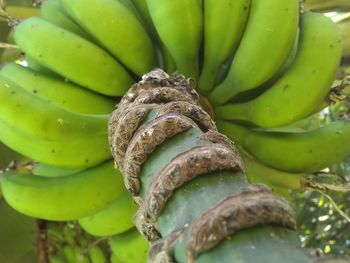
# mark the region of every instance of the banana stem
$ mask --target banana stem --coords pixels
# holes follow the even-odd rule
[[[138,101],[146,102],[139,93],[145,86],[149,87],[151,80],[154,88],[163,87],[162,94],[168,94],[167,101],[175,101],[178,97],[169,97],[173,88],[178,89],[173,83],[184,85],[184,78],[178,75],[169,76],[164,72],[157,70],[145,75],[141,83],[129,90],[112,116],[112,120],[122,120],[126,123],[111,122],[109,129],[113,155],[123,173],[127,187],[141,207],[135,216],[135,224],[145,237],[154,242],[149,254],[149,262],[160,262],[174,257],[178,263],[193,262],[234,262],[239,258],[241,262],[281,262],[281,257],[285,263],[300,262],[311,262],[313,257],[300,247],[296,232],[290,229],[290,225],[277,223],[280,218],[293,220],[284,209],[285,214],[277,211],[285,201],[267,193],[262,185],[249,185],[245,175],[239,170],[241,163],[235,148],[228,142],[226,137],[216,132],[214,127],[206,131],[205,126],[210,126],[210,122],[205,121],[205,117],[199,117],[200,111],[188,115],[189,108],[182,108],[181,104],[170,112],[164,109],[170,103],[153,105],[159,102],[161,96],[151,99],[153,90],[149,90],[147,98],[149,104],[142,104],[146,108],[152,108],[145,117],[141,117]],[[260,204],[265,203],[267,195],[274,205],[268,205],[271,210],[267,212],[268,218],[262,219]],[[173,131],[186,126],[185,118],[193,118],[197,124],[174,135]],[[217,227],[226,223],[227,228],[234,226],[234,234],[225,236]],[[122,148],[117,142],[129,137],[129,134],[134,134],[125,151],[118,151],[125,147],[121,141]],[[198,95],[186,89],[191,95],[183,96],[183,100],[198,101]],[[234,208],[239,207],[235,216],[231,217],[224,213]],[[228,146],[237,156],[229,158],[225,150]],[[245,198],[252,198],[251,207],[246,206]],[[212,236],[215,240],[223,238],[221,242],[211,245]],[[268,225],[269,220],[276,220],[277,225]],[[252,217],[248,220],[244,219],[245,212]],[[219,159],[215,154],[220,148],[221,153]],[[263,224],[249,225],[256,220]],[[218,221],[206,224],[214,218],[218,218]],[[172,118],[178,119],[172,127]],[[163,118],[167,121],[157,126]],[[118,130],[124,130],[121,136]],[[129,130],[133,125],[136,130]],[[130,115],[129,120],[125,114]],[[221,169],[226,166],[231,168]],[[211,238],[205,239],[205,235]]]

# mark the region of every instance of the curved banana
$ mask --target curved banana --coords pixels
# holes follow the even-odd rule
[[[89,249],[89,258],[91,262],[92,263],[104,263],[109,262],[104,253],[102,249],[96,245]]]
[[[0,176],[0,182],[4,197],[9,205],[18,211],[26,215],[38,218],[57,221],[66,220],[75,220],[87,216],[92,215],[115,202],[125,191],[122,176],[119,171],[114,169],[113,161],[109,161],[102,164],[75,174],[59,177],[47,177],[7,172]]]
[[[142,263],[147,262],[147,258],[149,246],[149,242],[145,241],[138,231],[134,227],[126,232],[114,236],[109,239],[109,244],[111,248],[112,252],[113,263],[126,262],[138,263]]]
[[[306,117],[313,113],[321,105],[329,90],[333,81],[335,73],[340,61],[341,55],[341,45],[340,36],[336,26],[329,18],[321,14],[313,13],[305,13],[302,18],[301,31],[301,45],[295,61],[279,80],[267,90],[257,98],[247,102],[238,104],[229,104],[217,108],[218,117],[227,120],[240,120],[247,121],[262,127],[275,127],[284,125]]]
[[[90,114],[109,114],[115,109],[115,102],[111,99],[101,95],[67,82],[38,73],[26,67],[14,63],[10,63],[1,68],[0,73],[3,76],[11,80],[22,88],[35,95],[52,103],[57,106],[74,112]]]
[[[240,93],[256,88],[273,77],[285,61],[294,42],[297,31],[299,19],[299,0],[279,1],[281,0],[252,0],[251,4],[249,17],[246,28],[239,46],[234,57],[234,59],[226,79],[213,90],[209,97],[213,104],[223,104],[233,98]]]
[[[196,78],[198,77],[199,71],[198,58],[202,34],[202,13],[201,0],[174,0],[170,1],[158,0],[146,0],[154,24],[161,40],[169,51],[175,62],[179,72],[189,77]]]
[[[42,4],[40,10],[40,17],[41,17],[47,21],[52,23],[77,35],[90,41],[94,42],[94,40],[91,35],[90,35],[85,31],[70,18],[65,12],[59,1],[60,0],[45,0]]]
[[[204,57],[203,66],[198,83],[198,88],[201,93],[208,93],[213,88],[221,65],[234,53],[240,41],[246,25],[246,21],[248,17],[250,4],[251,0],[206,0],[204,3]]]
[[[121,2],[113,0],[89,0],[88,5],[85,0],[60,0],[63,6],[81,26],[97,39],[99,43],[103,46],[124,65],[140,77],[156,67],[156,58],[154,49],[151,40],[137,18],[131,10]]]
[[[82,228],[87,232],[92,235],[97,236],[111,236],[125,231],[129,229],[133,226],[133,215],[136,213],[137,207],[133,202],[131,197],[129,193],[124,188],[123,195],[119,199],[109,206],[93,215],[83,218],[79,219],[79,223]]]
[[[257,159],[267,165],[276,169],[293,173],[311,173],[330,166],[343,160],[346,156],[350,154],[350,121],[338,121],[327,124],[316,129],[304,132],[266,132],[251,130],[242,126],[228,122],[218,121],[218,128],[232,140],[239,144],[252,155]]]
[[[123,95],[133,82],[131,78],[124,68],[106,52],[92,43],[68,31],[57,26],[38,17],[32,17],[25,20],[16,26],[14,36],[16,42],[24,52],[28,54],[32,57],[39,63],[72,81],[77,83],[84,87],[106,95],[116,96]]]
[[[139,13],[140,13],[143,21],[144,21],[146,29],[154,41],[156,46],[158,46],[159,49],[161,54],[161,65],[165,70],[166,72],[170,73],[174,73],[176,70],[176,66],[174,60],[166,47],[159,38],[158,34],[153,23],[151,16],[149,12],[147,2],[144,0],[131,0]]]
[[[89,167],[102,162],[110,158],[110,153],[107,135],[108,119],[108,115],[91,115],[75,113],[58,107],[47,101],[39,98],[21,88],[16,84],[0,75],[0,96],[2,101],[0,105],[0,140],[9,147],[26,156],[31,158],[54,166],[58,166],[70,168],[80,168]]]
[[[143,0],[131,0],[131,1],[134,5],[139,13],[140,13],[142,18],[146,25],[147,30],[153,38],[155,38],[157,37],[157,33],[151,17],[148,8],[147,1]]]

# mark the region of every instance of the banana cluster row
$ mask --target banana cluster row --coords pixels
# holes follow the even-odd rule
[[[293,125],[323,108],[341,56],[340,34],[332,21],[321,14],[300,12],[299,0],[224,0],[218,1],[152,0],[67,0],[46,0],[41,7],[40,16],[26,19],[14,28],[14,40],[23,51],[28,67],[13,63],[5,65],[0,71],[0,140],[13,149],[38,162],[29,175],[11,171],[0,177],[3,194],[9,204],[19,211],[28,215],[49,220],[77,220],[86,231],[97,236],[113,235],[128,230],[132,225],[131,218],[136,209],[123,186],[121,173],[114,170],[108,140],[108,119],[115,105],[136,80],[157,66],[169,72],[177,71],[196,80],[198,92],[207,98],[213,106],[219,129],[239,145],[248,176],[254,180],[265,179],[267,183],[285,188],[299,188],[299,178],[306,173],[315,172],[341,160],[350,153],[350,123],[345,121],[338,121],[310,131],[294,130]],[[122,157],[127,145],[117,143]],[[185,108],[191,115],[201,112],[193,108]],[[151,108],[140,109],[139,114],[147,114]],[[208,125],[214,125],[202,116],[197,116]],[[140,96],[139,101],[146,104],[149,98]],[[288,128],[272,129],[286,124]],[[126,132],[121,124],[119,132]],[[130,182],[130,188],[138,188]]]

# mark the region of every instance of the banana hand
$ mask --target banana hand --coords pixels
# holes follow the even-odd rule
[[[115,102],[111,99],[101,95],[67,82],[41,74],[30,69],[14,63],[10,63],[1,68],[0,75],[4,76],[32,94],[48,101],[57,106],[74,112],[90,114],[109,114],[115,109]]]
[[[224,122],[218,121],[218,127],[222,133],[229,135],[230,139],[239,144],[252,155],[261,162],[271,167],[276,169],[293,173],[310,173],[315,172],[341,161],[350,153],[350,122],[338,121],[322,126],[316,129],[304,132],[265,132],[250,130],[242,126],[228,122]]]
[[[241,120],[250,122],[262,127],[275,127],[284,125],[306,117],[313,113],[322,103],[331,86],[337,68],[341,57],[341,45],[340,36],[336,26],[329,18],[321,14],[313,13],[305,13],[302,18],[301,27],[301,45],[295,61],[280,79],[260,96],[252,100],[245,103],[225,105],[217,108],[217,113],[220,118],[227,120]]]
[[[11,81],[0,75],[0,95],[2,102],[0,105],[0,140],[9,147],[32,159],[46,163],[55,166],[60,166],[70,168],[79,168],[90,167],[110,158],[110,154],[107,135],[108,115],[90,115],[74,113],[58,107],[49,102],[38,97],[26,91]]]

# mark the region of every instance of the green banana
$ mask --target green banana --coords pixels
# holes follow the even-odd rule
[[[227,120],[238,120],[247,121],[262,127],[275,127],[284,125],[306,117],[313,113],[323,102],[332,84],[336,70],[339,64],[341,56],[341,45],[340,36],[335,24],[327,17],[321,14],[313,13],[305,13],[302,18],[301,29],[301,44],[299,52],[294,62],[279,80],[267,90],[257,98],[247,102],[238,104],[229,104],[217,108],[218,117]]]
[[[106,52],[92,43],[68,31],[57,26],[38,17],[32,17],[25,20],[16,26],[14,36],[16,42],[25,53],[32,57],[39,63],[72,81],[77,83],[84,87],[106,95],[118,96],[123,94],[130,86],[132,82],[131,78],[124,68]]]
[[[146,0],[154,24],[161,40],[169,51],[176,64],[177,69],[180,73],[193,78],[197,78],[199,73],[198,58],[202,34],[202,13],[201,0],[174,0],[170,1],[158,0]]]
[[[247,176],[251,183],[265,183],[273,188],[276,186],[279,187],[292,190],[296,190],[300,189],[300,179],[308,174],[300,173],[290,173],[279,170],[274,169],[263,164],[250,155],[243,149],[239,149],[240,155],[244,163],[244,168],[245,166],[244,172],[246,176]]]
[[[236,142],[257,159],[263,163],[271,167],[276,169],[293,173],[311,173],[330,166],[343,160],[346,156],[350,154],[350,121],[336,121],[306,132],[266,132],[251,130],[242,126],[229,122],[218,121],[218,127],[220,131],[229,136],[231,140]]]
[[[83,28],[96,38],[101,45],[103,46],[124,65],[139,76],[141,76],[156,67],[156,58],[152,42],[144,29],[138,19],[131,10],[120,1],[112,0],[90,0],[88,4],[83,0],[60,0],[63,6]]]
[[[89,249],[89,256],[91,263],[104,263],[108,262],[108,261],[102,249],[96,245]]]
[[[109,114],[115,109],[115,102],[111,99],[85,89],[67,82],[46,76],[36,72],[26,67],[13,63],[4,66],[0,71],[0,75],[1,75],[11,80],[34,95],[46,100],[57,106],[74,112],[90,114]]]
[[[34,163],[31,172],[34,174],[32,175],[51,177],[56,177],[69,175],[77,173],[82,171],[84,169],[77,168],[79,169],[71,169],[59,167],[52,166],[42,163]]]
[[[118,263],[120,262],[125,263],[129,262],[136,263],[142,263],[147,262],[147,257],[149,246],[149,242],[145,241],[138,231],[134,227],[126,232],[114,236],[109,239],[109,244],[111,248],[113,255],[113,262]]]
[[[85,31],[70,18],[65,12],[59,1],[60,0],[45,0],[42,4],[40,10],[40,17],[41,17],[47,21],[71,32],[77,35],[90,41],[94,42],[94,40],[91,35],[90,35]]]
[[[206,0],[204,3],[204,59],[202,71],[199,79],[198,86],[199,91],[203,93],[208,93],[214,86],[220,67],[235,51],[241,39],[246,23],[248,17],[250,4],[251,0],[223,0],[219,1],[215,0]]]
[[[47,177],[7,172],[0,176],[0,182],[4,197],[8,204],[18,211],[29,216],[50,220],[58,221],[65,220],[74,220],[91,215],[107,207],[116,201],[125,191],[122,176],[119,171],[115,170],[112,160],[102,164],[75,174],[59,177]]]
[[[146,29],[154,41],[156,46],[160,49],[161,57],[161,62],[162,68],[164,68],[166,72],[171,73],[175,72],[176,70],[176,66],[174,60],[166,47],[159,38],[158,34],[153,23],[151,16],[148,9],[147,2],[144,0],[131,0],[139,13],[140,13],[143,21],[144,21]]]
[[[9,147],[32,159],[52,165],[70,168],[79,168],[90,167],[110,158],[110,154],[107,135],[108,115],[91,115],[75,113],[58,107],[47,101],[41,99],[26,91],[11,81],[0,75],[0,96],[2,100],[0,107],[0,140]]]
[[[97,236],[109,236],[121,233],[129,229],[133,226],[133,215],[136,213],[137,207],[133,202],[131,197],[129,193],[125,188],[123,195],[111,205],[91,216],[79,219],[79,223],[82,228],[87,232],[92,235]]]
[[[88,257],[87,257],[79,251],[79,248],[73,246],[67,245],[65,246],[64,246],[62,251],[67,261],[67,263],[90,263],[90,261]]]
[[[252,0],[251,4],[249,17],[246,28],[239,46],[236,53],[228,74],[224,81],[215,88],[209,97],[213,104],[223,104],[233,98],[240,93],[253,89],[261,85],[273,77],[286,60],[293,45],[297,31],[299,19],[299,0],[282,1],[278,0]]]

